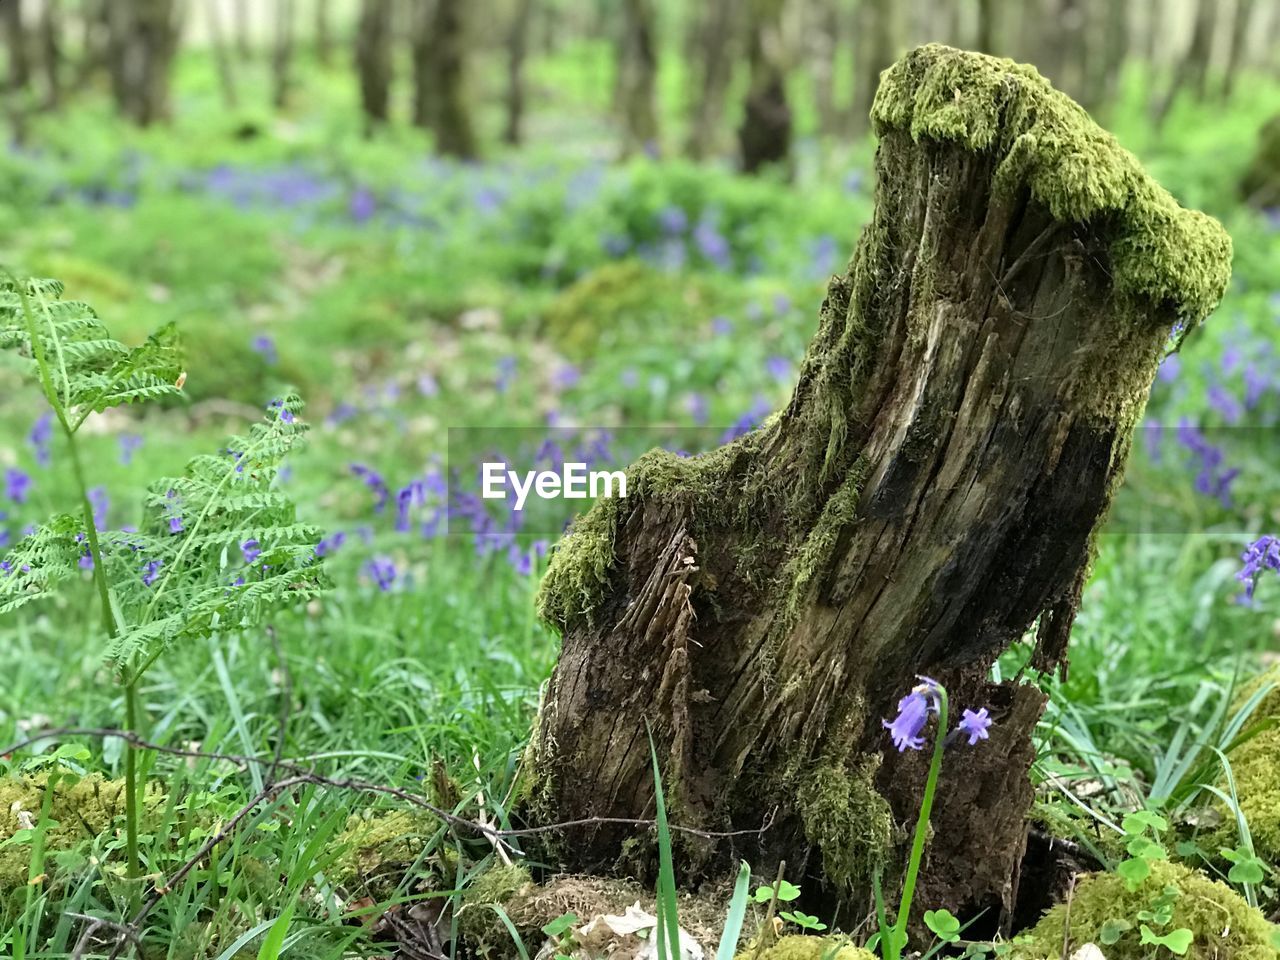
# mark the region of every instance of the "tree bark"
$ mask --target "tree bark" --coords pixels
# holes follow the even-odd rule
[[[1209,217],[1182,210],[1071,102],[1040,79],[990,58],[931,44],[908,55],[887,73],[874,110],[878,143],[875,209],[846,274],[832,279],[793,397],[763,428],[709,454],[683,458],[656,450],[628,468],[628,498],[601,500],[556,548],[539,596],[540,612],[564,637],[525,761],[525,820],[652,816],[654,796],[647,729],[657,747],[673,821],[705,830],[765,830],[747,839],[680,838],[680,876],[691,884],[745,856],[766,876],[785,858],[789,876],[838,900],[853,927],[869,903],[871,875],[883,867],[887,891],[904,862],[902,840],[915,817],[928,756],[892,753],[881,723],[921,673],[945,683],[957,708],[986,706],[996,719],[988,743],[949,748],[917,903],[994,921],[1012,908],[1030,801],[1031,736],[1045,698],[1034,685],[987,680],[994,659],[1037,624],[1033,664],[1046,671],[1062,664],[1091,554],[1171,329],[1180,317],[1193,326],[1214,307],[1229,277],[1230,240]],[[567,870],[652,876],[654,852],[623,825],[597,824],[570,832],[546,853]]]
[[[1240,70],[1246,59],[1245,54],[1249,34],[1248,30],[1254,11],[1254,0],[1237,0],[1233,18],[1227,62],[1225,66],[1221,89],[1222,99],[1230,99]]]
[[[0,16],[3,20],[8,61],[8,87],[10,91],[25,89],[30,84],[30,66],[28,54],[26,33],[23,26],[23,21],[21,0],[9,0],[0,4]]]
[[[315,0],[314,17],[314,41],[316,57],[320,64],[327,66],[332,62],[333,48],[333,37],[331,19],[331,10],[329,0]]]
[[[392,69],[390,44],[392,0],[362,0],[356,38],[356,65],[367,134],[387,122],[389,117],[389,104]]]
[[[178,4],[173,0],[136,0],[130,3],[109,3],[106,8],[110,32],[109,54],[113,93],[119,110],[140,126],[148,126],[169,119],[171,68],[181,33]]]
[[[274,40],[272,52],[272,102],[275,109],[280,110],[287,106],[292,84],[292,69],[295,44],[295,19],[294,0],[276,0],[275,5]]]
[[[467,50],[468,42],[467,13],[469,0],[434,0],[429,11],[421,12],[413,42],[415,82],[414,120],[416,124],[429,128],[434,132],[436,150],[443,155],[469,159],[479,154],[467,93]]]
[[[61,39],[61,25],[57,0],[45,0],[42,8],[39,26],[40,34],[40,49],[41,65],[45,80],[45,104],[48,109],[56,109],[61,105],[63,89],[62,73],[63,63],[63,51]]]
[[[222,15],[218,2],[209,2],[206,7],[206,11],[211,47],[213,53],[224,105],[231,110],[238,108],[239,98],[230,53],[222,21]]]
[[[658,147],[659,133],[655,102],[657,59],[656,13],[653,0],[623,0],[623,23],[618,55],[618,97],[623,116],[624,153],[628,154]]]
[[[522,142],[523,122],[526,103],[525,63],[527,57],[529,36],[534,10],[533,0],[516,0],[516,7],[507,40],[507,66],[506,117],[503,138],[504,142],[516,146]]]
[[[748,52],[750,79],[745,104],[743,121],[739,129],[740,160],[744,173],[755,173],[766,167],[787,163],[789,159],[792,128],[791,113],[786,94],[787,65],[782,26],[784,0],[751,0],[748,36]]]
[[[686,141],[686,153],[693,159],[702,160],[714,154],[724,125],[725,98],[732,77],[736,30],[735,13],[738,5],[732,0],[708,0],[699,7],[693,41],[690,45],[691,55],[686,59],[692,69],[701,68],[696,74]]]
[[[1197,0],[1196,14],[1191,41],[1185,56],[1177,68],[1163,98],[1157,104],[1154,114],[1154,120],[1157,126],[1162,126],[1179,94],[1185,87],[1190,86],[1198,99],[1203,99],[1207,91],[1208,69],[1212,51],[1216,9],[1216,0]]]

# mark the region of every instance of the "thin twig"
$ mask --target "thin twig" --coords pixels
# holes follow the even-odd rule
[[[71,918],[90,922],[78,940],[72,954],[71,960],[81,960],[89,946],[94,934],[103,926],[115,931],[119,937],[132,943],[140,960],[145,960],[145,952],[139,934],[132,926],[105,918],[72,912],[65,914]]]

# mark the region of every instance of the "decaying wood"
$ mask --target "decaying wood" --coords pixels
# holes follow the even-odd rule
[[[542,593],[543,613],[563,631],[563,646],[526,759],[526,817],[639,816],[654,809],[648,735],[652,729],[673,809],[682,822],[715,828],[756,826],[776,809],[776,826],[748,847],[693,839],[679,853],[684,880],[716,872],[739,855],[766,873],[782,859],[807,890],[822,889],[855,914],[868,908],[872,872],[884,870],[888,890],[902,866],[903,827],[914,820],[928,757],[893,753],[882,724],[919,673],[945,682],[956,706],[987,707],[996,720],[987,743],[949,747],[918,903],[996,922],[1010,912],[1032,791],[1028,775],[1043,696],[1033,684],[988,682],[990,666],[1015,640],[1032,637],[1035,667],[1062,666],[1098,530],[1120,477],[1146,394],[1176,322],[1198,323],[1220,295],[1228,274],[1229,241],[1212,220],[1180,209],[1081,110],[1024,67],[931,45],[908,56],[887,73],[874,111],[879,135],[876,205],[846,274],[833,278],[790,404],[758,431],[700,458],[651,453],[629,469],[630,499],[600,503],[557,549]],[[568,870],[644,874],[652,852],[623,829],[603,826],[549,850]]]

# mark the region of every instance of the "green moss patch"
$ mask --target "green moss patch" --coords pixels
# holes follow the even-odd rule
[[[1280,727],[1272,727],[1255,736],[1234,750],[1229,756],[1240,810],[1246,820],[1258,855],[1264,860],[1274,865],[1280,865]],[[1280,719],[1280,667],[1275,667],[1252,682],[1243,689],[1233,709],[1238,709],[1264,685],[1273,683],[1276,687],[1266,694],[1247,724],[1255,724],[1269,717]],[[1225,846],[1236,846],[1239,841],[1235,815],[1220,804],[1223,821],[1218,837]],[[1229,793],[1229,786],[1224,779],[1219,788]]]
[[[1069,955],[1085,943],[1102,944],[1103,926],[1120,920],[1132,925],[1114,943],[1100,947],[1108,960],[1145,960],[1173,956],[1166,948],[1141,943],[1139,913],[1150,910],[1153,902],[1169,888],[1176,888],[1171,920],[1154,931],[1160,935],[1183,927],[1192,931],[1192,941],[1185,955],[1190,960],[1275,960],[1280,955],[1273,944],[1274,929],[1264,916],[1228,887],[1186,867],[1174,863],[1155,862],[1151,874],[1136,891],[1129,891],[1123,878],[1115,874],[1090,874],[1079,879],[1069,903],[1056,904],[1026,935],[1015,941],[1014,960],[1042,960]]]
[[[1215,309],[1230,279],[1231,240],[1219,223],[1205,214],[1183,208],[1141,168],[1141,164],[1079,106],[1029,66],[931,43],[904,57],[885,73],[871,112],[878,132],[896,128],[909,131],[913,139],[956,142],[975,151],[991,152],[997,161],[995,189],[1011,192],[1023,185],[1062,222],[1094,222],[1109,240],[1114,288],[1123,296],[1160,305],[1170,303],[1191,326]]]
[[[875,960],[875,955],[863,948],[854,946],[839,938],[799,935],[788,935],[780,938],[757,955],[754,947],[750,945],[736,956],[734,960]]]

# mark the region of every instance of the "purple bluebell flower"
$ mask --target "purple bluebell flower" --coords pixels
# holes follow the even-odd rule
[[[712,317],[711,324],[711,328],[713,333],[718,336],[725,336],[731,333],[733,329],[732,323],[727,317],[721,316]]]
[[[1236,579],[1244,583],[1244,590],[1238,599],[1242,604],[1248,605],[1252,604],[1258,579],[1264,571],[1270,570],[1280,575],[1280,537],[1273,535],[1264,535],[1248,545],[1241,557],[1242,568],[1236,575]]]
[[[706,424],[709,415],[707,398],[701,393],[694,391],[687,395],[685,405],[687,410],[696,425],[701,426]]]
[[[770,413],[770,406],[763,398],[757,397],[751,408],[729,427],[722,435],[719,441],[721,445],[728,443],[750,432],[758,427]]]
[[[184,531],[183,520],[180,512],[180,504],[176,490],[171,489],[167,491],[165,509],[168,514],[168,528],[171,535]]]
[[[397,532],[406,533],[411,529],[410,515],[411,509],[415,506],[421,506],[425,501],[426,489],[423,480],[414,480],[397,492],[397,514],[395,528]]]
[[[1277,382],[1274,377],[1255,362],[1250,362],[1246,367],[1243,373],[1243,378],[1245,389],[1244,404],[1247,410],[1254,410],[1260,402],[1265,394],[1275,386]]]
[[[26,502],[32,486],[32,480],[30,476],[19,468],[11,467],[5,470],[5,481],[6,497],[16,503],[20,504]]]
[[[907,749],[918,750],[922,748],[924,741],[921,735],[931,710],[936,711],[937,705],[936,682],[921,677],[923,682],[915,687],[899,701],[897,716],[891,721],[882,721],[883,728],[889,730],[894,744],[901,753]]]
[[[677,205],[668,205],[660,210],[657,214],[657,221],[660,228],[666,235],[673,236],[683,234],[688,225],[688,216],[684,209]]]
[[[1224,420],[1229,424],[1237,424],[1243,416],[1244,410],[1239,400],[1219,384],[1214,383],[1209,386],[1207,393],[1207,399],[1210,405],[1221,414]]]
[[[1157,381],[1164,383],[1173,383],[1179,378],[1181,371],[1181,359],[1177,354],[1171,353],[1166,356],[1157,369]]]
[[[601,246],[607,255],[614,258],[619,258],[628,253],[631,247],[631,241],[626,235],[610,234],[601,238]]]
[[[367,223],[375,214],[377,207],[377,201],[371,190],[363,186],[357,186],[351,195],[348,204],[348,213],[353,222],[359,225]]]
[[[439,386],[435,377],[429,373],[423,373],[417,379],[416,384],[420,395],[428,398],[437,396],[439,393]]]
[[[776,293],[773,302],[775,314],[783,316],[791,312],[793,304],[789,296],[783,293]]]
[[[514,380],[517,367],[516,357],[507,355],[500,358],[497,365],[497,377],[495,383],[495,388],[498,393],[505,393],[509,388]]]
[[[970,746],[976,745],[977,741],[989,738],[988,728],[993,724],[988,711],[985,707],[976,712],[966,708],[963,712],[962,718],[957,727],[958,732],[968,735]]]
[[[366,570],[380,591],[387,592],[392,588],[398,576],[398,572],[394,563],[390,558],[380,555],[371,559],[366,566]]]
[[[158,577],[163,561],[155,560],[146,561],[143,566],[142,584],[150,588]]]
[[[278,418],[282,423],[291,424],[295,422],[295,415],[290,409],[286,407],[282,399],[277,398],[271,401],[268,407],[268,411],[278,411]]]
[[[134,456],[143,444],[144,439],[140,434],[121,434],[118,438],[120,464],[127,466],[131,464]]]
[[[1224,507],[1231,507],[1231,484],[1241,472],[1235,468],[1224,468],[1225,455],[1222,449],[1212,444],[1200,429],[1184,416],[1179,422],[1175,434],[1179,444],[1186,448],[1199,462],[1199,469],[1194,482],[1195,489],[1199,493],[1217,498]]]
[[[47,411],[37,418],[28,436],[28,440],[33,448],[37,464],[42,467],[48,467],[51,461],[52,417],[52,411]]]
[[[87,490],[87,494],[95,527],[101,530],[107,526],[107,516],[109,509],[109,497],[105,488],[100,485]]]
[[[730,242],[720,233],[715,224],[704,217],[700,219],[693,232],[693,241],[700,255],[719,269],[726,270],[732,265]]]
[[[315,553],[317,557],[325,557],[337,552],[344,544],[346,539],[346,535],[344,531],[339,530],[320,540],[315,547]]]
[[[780,383],[786,383],[791,380],[793,369],[791,361],[786,357],[776,355],[768,357],[765,364],[766,370],[770,376]]]
[[[326,425],[331,426],[337,426],[358,415],[359,411],[357,407],[346,401],[339,402],[326,419]]]
[[[94,570],[94,562],[91,550],[90,545],[85,534],[81,533],[76,535],[76,541],[82,544],[82,552],[78,559],[78,567],[82,570]]]
[[[389,489],[381,475],[371,467],[360,463],[352,463],[349,468],[352,474],[362,479],[366,487],[374,493],[375,499],[374,512],[382,512],[389,497]]]
[[[261,357],[267,365],[273,366],[279,361],[275,343],[271,336],[264,334],[260,334],[253,337],[250,343],[251,349]]]
[[[245,564],[251,565],[256,561],[261,554],[261,548],[258,540],[251,538],[242,542],[240,546]]]
[[[552,385],[557,390],[567,390],[577,385],[581,379],[581,372],[579,368],[572,364],[567,363],[558,365],[552,373]]]

